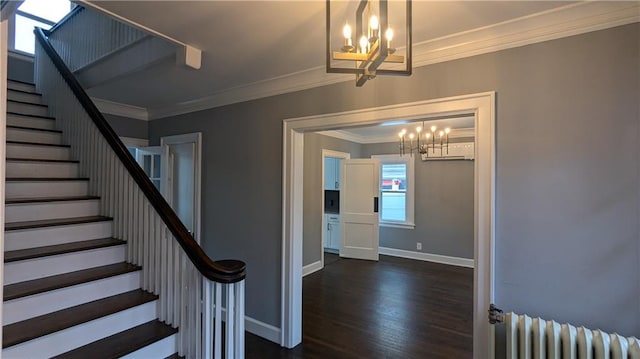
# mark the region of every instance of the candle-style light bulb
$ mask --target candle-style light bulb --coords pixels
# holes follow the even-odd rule
[[[365,53],[369,52],[367,50],[368,41],[367,37],[363,35],[360,39],[360,43],[361,53]]]
[[[346,22],[343,28],[343,35],[345,39],[345,46],[352,46],[352,41],[351,37],[352,35],[352,31],[350,25],[347,23]]]
[[[415,136],[414,133],[410,133],[409,136],[410,139],[413,140]]]
[[[435,126],[431,126],[431,132],[435,132],[437,127],[434,125]]]
[[[448,127],[446,128],[445,129],[445,134],[447,134],[447,136],[450,132],[452,130]]]
[[[443,137],[444,133],[445,132],[441,130],[440,132],[439,130],[439,136],[442,137]]]
[[[376,15],[372,15],[370,19],[369,24],[370,28],[374,31],[377,31],[379,28],[379,21],[377,16]]]
[[[416,129],[416,131],[418,134],[421,133],[422,129],[422,127],[418,126]]]
[[[395,51],[391,46],[391,42],[393,38],[394,34],[393,30],[389,26],[385,32],[385,37],[387,41],[387,47],[390,53],[392,53]]]
[[[427,140],[431,137],[431,133],[427,132],[425,135],[425,137]]]

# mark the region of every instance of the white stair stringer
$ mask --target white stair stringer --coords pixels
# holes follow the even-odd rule
[[[76,180],[72,179],[51,181],[25,180],[16,181],[16,180],[7,179],[5,186],[5,194],[7,199],[23,199],[47,197],[54,197],[85,196],[88,194],[88,188],[89,182],[84,180]]]
[[[79,176],[79,165],[75,162],[55,162],[37,161],[15,160],[6,160],[6,177],[31,178],[74,178]]]
[[[14,159],[27,159],[50,160],[70,160],[70,148],[68,147],[44,145],[40,145],[23,143],[14,143],[8,142],[6,145],[6,157]]]
[[[48,118],[37,117],[17,114],[11,113],[7,113],[7,126],[20,126],[24,127],[42,129],[51,130],[55,130],[56,128],[55,120]]]
[[[100,199],[88,199],[86,200],[66,200],[38,202],[16,203],[7,204],[5,210],[5,222],[15,222],[41,220],[68,218],[86,216],[95,216],[99,214]]]
[[[124,356],[120,357],[120,359],[129,359],[152,358],[166,358],[172,355],[177,352],[177,334],[174,334],[165,338]]]
[[[7,88],[10,89],[28,92],[35,93],[36,91],[35,85],[23,82],[12,80],[7,80]]]
[[[7,359],[16,358],[36,358],[41,357],[43,353],[47,353],[47,356],[55,356],[106,337],[145,323],[150,321],[156,319],[157,304],[157,300],[106,316],[69,328],[10,347],[2,350],[2,357]]]
[[[7,111],[10,112],[19,113],[37,116],[48,116],[48,109],[46,106],[29,103],[22,102],[18,102],[9,100],[7,103]]]
[[[50,276],[122,262],[125,257],[125,245],[114,246],[67,253],[37,258],[5,263],[4,268],[4,284],[8,285],[25,281],[43,278]]]
[[[9,88],[7,92],[7,99],[11,100],[31,103],[38,104],[43,104],[42,96],[32,91],[24,91],[11,89]]]
[[[140,270],[106,278],[54,290],[33,295],[5,301],[3,305],[3,326],[57,311],[111,296],[131,291],[140,288]]]
[[[54,132],[46,130],[33,129],[25,128],[7,127],[7,141],[14,141],[27,142],[49,144],[59,145],[63,144],[62,141],[62,136],[60,132]]]
[[[112,221],[102,221],[98,222],[94,222],[33,228],[5,231],[5,251],[10,251],[38,247],[68,243],[86,240],[106,238],[112,237]]]

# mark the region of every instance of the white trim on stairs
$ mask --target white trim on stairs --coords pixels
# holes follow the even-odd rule
[[[466,258],[448,256],[428,253],[411,251],[397,249],[385,247],[379,247],[379,254],[410,259],[425,261],[443,264],[458,266],[469,268],[474,268],[474,260]]]

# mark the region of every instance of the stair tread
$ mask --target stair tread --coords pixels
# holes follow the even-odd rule
[[[62,133],[62,131],[58,130],[46,129],[30,127],[21,126],[11,125],[6,125],[7,129],[11,128],[12,129],[27,130],[43,132]]]
[[[94,249],[103,248],[125,244],[126,242],[122,240],[113,238],[104,238],[102,239],[97,239],[47,246],[9,251],[5,252],[4,259],[5,263],[50,256],[75,252]]]
[[[38,220],[30,221],[10,222],[5,224],[5,231],[17,230],[44,227],[48,227],[65,225],[82,224],[87,223],[108,221],[112,220],[112,217],[99,216],[90,216],[56,219]]]
[[[12,79],[7,79],[7,82],[11,82],[24,84],[29,85],[35,86],[35,83],[20,80]]]
[[[11,198],[5,199],[5,204],[20,204],[31,203],[54,202],[77,201],[94,200],[98,200],[101,198],[97,196],[70,196],[66,197],[49,197],[27,198]]]
[[[11,324],[3,327],[3,348],[5,348],[37,338],[109,315],[146,303],[156,300],[157,296],[139,289],[136,290],[105,298],[58,311]]]
[[[43,95],[37,92],[34,92],[17,89],[15,89],[7,88],[8,91],[19,92],[27,94],[34,95],[42,96]],[[24,84],[28,84],[30,83],[26,83]],[[13,80],[8,80],[11,81]],[[30,85],[32,85],[31,83]]]
[[[49,107],[45,104],[39,104],[25,101],[17,100],[7,99],[7,102],[12,102],[17,103],[30,105],[42,107]]]
[[[48,159],[42,159],[22,158],[6,158],[7,163],[8,162],[38,162],[59,163],[79,163],[79,161],[77,160],[68,160]]]
[[[100,358],[108,359],[121,357],[162,339],[175,334],[177,330],[157,320],[154,320],[89,344],[53,358],[62,359],[85,358],[94,358],[96,353],[100,353]]]
[[[27,114],[9,111],[7,111],[7,115],[13,115],[30,117],[43,119],[50,120],[55,120],[55,117],[39,115]]]
[[[15,141],[7,140],[6,142],[7,144],[22,145],[36,146],[57,147],[70,148],[70,145],[58,144],[40,143],[36,142],[20,141]]]
[[[39,182],[62,181],[89,181],[89,178],[83,177],[66,177],[68,178],[60,177],[61,178],[53,177],[8,177],[4,180],[7,182],[19,182],[23,181],[28,182],[34,181]]]
[[[138,266],[123,262],[114,264],[76,271],[28,281],[3,286],[4,290],[3,297],[5,301],[32,295],[44,292],[76,285],[140,270]]]

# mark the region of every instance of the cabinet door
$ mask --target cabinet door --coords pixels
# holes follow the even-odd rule
[[[340,246],[340,236],[341,232],[340,227],[340,223],[338,222],[335,222],[331,223],[331,237],[330,248],[334,249],[339,250]]]
[[[336,159],[334,158],[326,157],[324,167],[325,172],[324,181],[324,190],[334,190],[336,183],[336,163],[335,165]]]
[[[334,158],[334,163],[335,167],[334,171],[335,179],[335,189],[338,190],[340,189],[340,173],[341,159],[336,158],[335,160]]]

